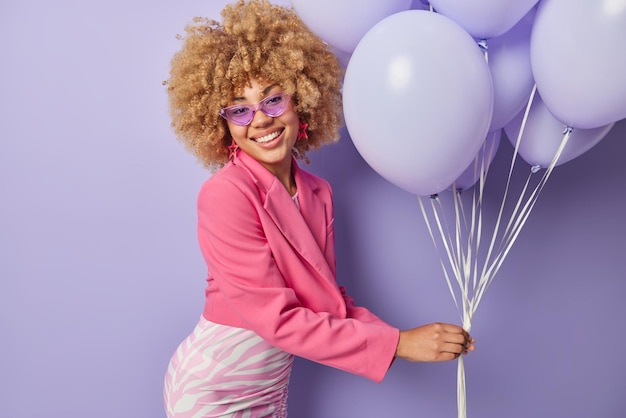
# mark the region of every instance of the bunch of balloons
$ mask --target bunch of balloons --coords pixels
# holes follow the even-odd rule
[[[303,21],[326,42],[348,56],[344,87],[344,109],[347,128],[358,151],[372,168],[389,181],[411,193],[425,196],[440,193],[458,180],[468,188],[476,178],[468,178],[467,170],[484,147],[487,138],[498,138],[503,129],[511,141],[517,140],[523,115],[526,128],[520,137],[519,155],[532,166],[547,167],[560,143],[564,126],[574,129],[557,165],[576,158],[603,138],[615,122],[626,117],[626,0],[430,0],[305,0],[292,0],[292,5]]]

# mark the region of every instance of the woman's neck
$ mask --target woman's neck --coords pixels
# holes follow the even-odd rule
[[[290,170],[290,172],[286,173],[286,175],[281,176],[277,176],[280,182],[284,185],[288,192],[290,196],[294,196],[297,191],[297,188],[294,176],[293,175]]]
[[[267,165],[263,164],[283,185],[292,197],[296,193],[297,189],[294,176],[293,177],[291,160],[289,160],[288,163],[280,167],[273,165],[269,167]]]

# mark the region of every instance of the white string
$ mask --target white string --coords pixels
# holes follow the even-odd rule
[[[454,222],[448,222],[444,208],[442,196],[431,195],[430,216],[422,200],[422,196],[418,196],[419,205],[429,233],[439,257],[444,276],[465,330],[469,332],[472,325],[471,321],[487,289],[497,274],[519,235],[557,163],[572,133],[572,127],[565,128],[560,146],[542,176],[528,196],[533,175],[539,169],[534,166],[523,185],[508,218],[505,220],[505,209],[510,194],[515,163],[518,157],[519,147],[536,89],[536,85],[532,91],[521,124],[500,205],[484,259],[479,258],[482,241],[484,224],[483,209],[483,200],[490,158],[495,149],[481,153],[483,158],[474,162],[475,178],[478,177],[471,199],[471,211],[469,221],[464,207],[462,193],[453,186],[452,198]],[[458,359],[457,374],[457,390],[458,418],[466,418],[467,412],[464,362],[461,355]],[[506,224],[502,231],[501,224]]]
[[[459,308],[458,303],[456,298],[456,294],[454,290],[443,258],[440,251],[439,246],[434,234],[431,226],[429,220],[427,213],[422,201],[421,196],[418,196],[418,201],[422,213],[430,236],[436,250],[439,256],[440,264],[442,268],[449,290],[450,291],[454,301],[454,303],[458,312]]]

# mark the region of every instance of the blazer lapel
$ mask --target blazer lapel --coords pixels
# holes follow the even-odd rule
[[[317,185],[311,184],[307,177],[303,176],[296,162],[293,162],[294,170],[294,175],[298,189],[298,196],[300,207],[300,212],[306,223],[310,232],[313,236],[321,252],[325,253],[327,242],[327,237],[328,219],[326,219],[327,211],[325,203],[320,196],[318,196],[319,189]]]
[[[239,151],[236,155],[233,163],[246,169],[254,182],[265,195],[264,208],[275,224],[294,249],[330,283],[335,283],[334,270],[328,263],[324,253],[326,246],[326,224],[324,204],[316,194],[316,191],[300,172],[295,159],[292,162],[298,190],[301,212],[297,208],[286,189],[275,176],[259,163],[244,152]]]
[[[319,229],[326,227],[323,217],[324,215],[323,209],[315,210],[310,206],[315,206],[311,198],[315,199],[310,188],[305,192],[306,187],[299,189],[298,193],[303,192],[301,199],[301,214],[282,184],[277,179],[267,192],[264,206],[267,212],[281,232],[295,250],[324,277],[329,279],[334,277],[325,257],[323,251],[325,247],[325,235],[320,237]],[[311,225],[315,230],[310,229]]]

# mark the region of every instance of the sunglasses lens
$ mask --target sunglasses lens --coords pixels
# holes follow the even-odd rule
[[[249,124],[252,120],[254,113],[253,109],[250,106],[242,105],[240,106],[233,106],[226,108],[222,109],[220,113],[223,117],[238,125],[244,126]]]
[[[288,96],[282,93],[267,97],[261,104],[261,110],[267,115],[271,117],[276,117],[282,114],[285,110],[289,101]]]
[[[271,117],[276,117],[281,115],[286,109],[289,102],[290,96],[284,93],[279,93],[268,97],[256,105],[237,105],[224,108],[220,110],[220,115],[226,119],[240,126],[246,126],[251,123],[256,111],[260,109],[262,112]]]

